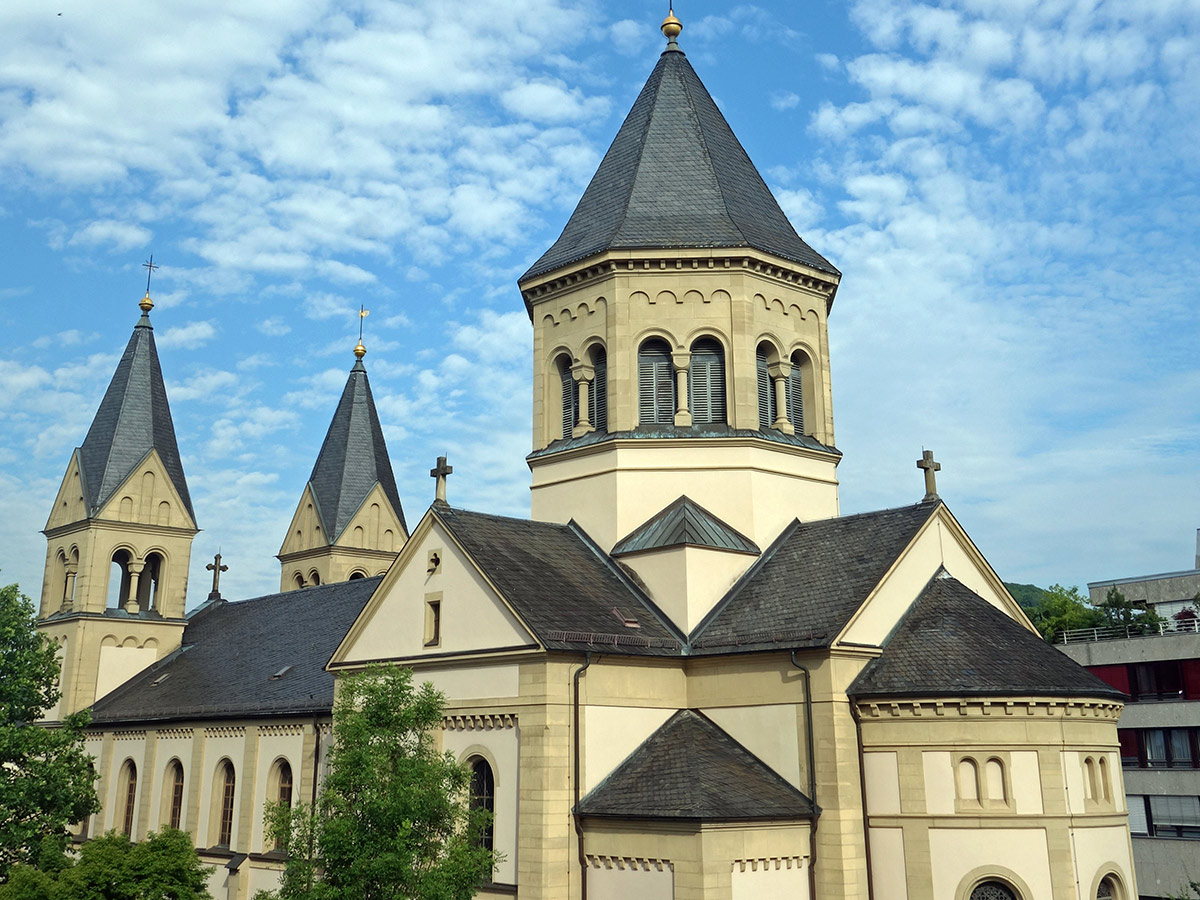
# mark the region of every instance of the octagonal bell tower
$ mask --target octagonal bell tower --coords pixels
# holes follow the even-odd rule
[[[806,521],[839,514],[827,323],[840,275],[837,269],[799,237],[676,42],[682,26],[670,15],[662,28],[669,42],[559,238],[518,281],[534,326],[534,381],[532,515],[537,520],[579,522],[605,550],[684,494],[765,547],[795,517]]]

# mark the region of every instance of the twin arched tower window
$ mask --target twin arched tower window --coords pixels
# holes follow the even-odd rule
[[[722,424],[726,422],[725,366],[723,349],[719,342],[710,338],[697,340],[692,346],[688,373],[689,395],[689,406],[694,424]]]
[[[702,337],[691,346],[687,374],[687,404],[680,404],[672,355],[669,345],[661,339],[649,339],[641,345],[638,354],[638,420],[640,425],[674,425],[677,410],[685,408],[690,411],[693,424],[724,424],[727,420],[725,360],[723,347],[716,339]]]
[[[771,372],[770,349],[765,345],[760,345],[756,352],[757,385],[759,429],[773,428],[780,418],[777,380],[782,379],[784,383],[783,397],[785,417],[799,435],[805,433],[804,417],[803,378],[805,359],[801,352],[794,353],[788,361],[790,365],[787,376]]]
[[[587,388],[588,423],[597,431],[607,431],[608,422],[607,361],[605,350],[598,346],[589,353],[589,361],[594,374]],[[576,425],[580,424],[580,389],[568,357],[562,355],[556,362],[561,385],[562,437],[570,438]]]

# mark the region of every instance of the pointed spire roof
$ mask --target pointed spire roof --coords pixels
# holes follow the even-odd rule
[[[524,281],[609,249],[751,247],[837,276],[838,270],[799,237],[688,60],[672,39],[663,53],[559,238],[519,280]]]
[[[330,543],[338,538],[376,484],[380,485],[406,532],[407,528],[379,418],[361,356],[356,348],[357,359],[351,371],[310,477],[309,484],[316,499],[322,525]]]
[[[151,305],[148,294],[141,304],[143,311],[80,449],[85,494],[89,515],[95,515],[152,450],[157,450],[165,468],[190,517],[195,520],[189,492],[184,474],[148,312]]]

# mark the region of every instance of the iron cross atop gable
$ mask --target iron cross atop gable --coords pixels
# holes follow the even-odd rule
[[[213,572],[213,578],[212,589],[209,595],[208,599],[220,599],[219,582],[220,574],[228,570],[228,566],[221,563],[222,556],[219,551],[214,557],[214,562],[206,565],[206,569]]]
[[[453,467],[447,465],[447,459],[444,455],[437,458],[437,466],[430,470],[430,476],[436,478],[435,501],[446,502],[446,482],[447,476],[453,472]]]
[[[924,449],[921,459],[917,461],[917,467],[924,471],[926,493],[923,500],[928,501],[940,499],[936,489],[936,478],[935,473],[941,469],[941,464],[935,461],[933,451]]]
[[[159,266],[153,263],[153,256],[152,253],[148,261],[142,264],[148,270],[146,292],[149,293],[152,274]]]

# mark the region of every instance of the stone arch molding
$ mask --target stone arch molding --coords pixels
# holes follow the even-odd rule
[[[1032,890],[1024,879],[1013,870],[1001,864],[978,866],[967,873],[960,881],[954,895],[954,900],[969,900],[973,891],[984,882],[995,881],[1002,883],[1013,891],[1019,900],[1037,900]]]
[[[557,326],[583,318],[587,318],[605,310],[608,302],[604,296],[597,297],[583,300],[577,303],[563,306],[555,313],[546,313],[542,319],[543,325]]]
[[[1114,900],[1129,900],[1129,894],[1127,886],[1127,880],[1117,863],[1111,860],[1102,864],[1093,877],[1090,889],[1086,896],[1087,900],[1091,900],[1096,897],[1101,883],[1105,878],[1109,878],[1114,884],[1115,889]]]
[[[776,313],[789,317],[794,314],[803,321],[811,317],[819,320],[820,314],[815,307],[805,308],[795,301],[789,301],[785,302],[782,298],[774,297],[769,298],[761,293],[755,293],[754,298],[755,303],[760,305],[769,312]]]

